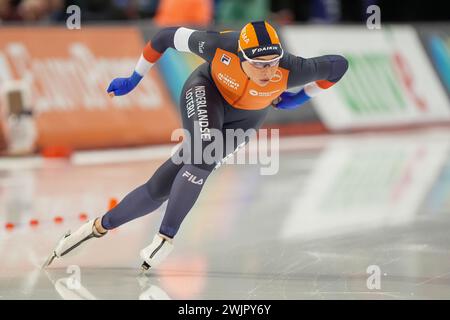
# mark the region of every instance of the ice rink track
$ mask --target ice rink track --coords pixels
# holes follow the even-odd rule
[[[165,263],[147,275],[140,275],[139,250],[149,244],[161,221],[165,205],[153,213],[110,232],[106,237],[89,242],[78,255],[55,261],[47,271],[41,271],[40,266],[64,232],[78,227],[85,219],[100,215],[107,210],[111,200],[119,200],[135,187],[145,182],[169,154],[173,146],[76,153],[71,162],[38,158],[0,158],[0,299],[446,299],[450,297],[450,131],[443,129],[424,129],[399,133],[387,133],[283,138],[280,142],[279,172],[274,176],[262,176],[257,165],[224,165],[210,176],[196,204],[185,220],[175,241],[175,249]],[[80,280],[79,285],[71,286],[77,274]]]

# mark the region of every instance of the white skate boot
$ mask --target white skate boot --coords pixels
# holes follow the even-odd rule
[[[170,254],[173,249],[173,244],[166,239],[157,234],[155,235],[152,243],[148,246],[140,251],[140,256],[144,261],[141,266],[144,271],[157,266]]]
[[[59,241],[56,247],[52,253],[42,266],[43,269],[48,266],[52,263],[55,258],[59,258],[67,254],[84,243],[88,240],[92,238],[99,238],[105,235],[107,232],[103,233],[99,233],[94,225],[96,219],[87,222],[83,225],[77,230],[71,234],[70,230],[65,234],[63,238]]]

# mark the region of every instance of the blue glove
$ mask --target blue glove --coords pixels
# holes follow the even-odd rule
[[[109,86],[107,90],[108,94],[109,93],[113,92],[115,96],[119,96],[127,94],[135,88],[142,78],[142,76],[135,71],[134,71],[131,77],[127,78],[117,78],[112,81]]]
[[[296,93],[286,92],[282,93],[280,97],[282,100],[276,106],[277,108],[282,109],[293,109],[298,107],[311,99],[310,98],[305,92],[303,88],[300,92]]]

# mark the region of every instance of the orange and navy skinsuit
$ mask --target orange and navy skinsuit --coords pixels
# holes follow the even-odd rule
[[[148,62],[155,63],[168,47],[181,51],[193,53],[203,58],[208,66],[208,73],[225,101],[234,108],[249,110],[257,110],[266,108],[279,96],[288,89],[305,85],[305,90],[311,98],[322,90],[330,87],[338,81],[343,76],[347,69],[347,61],[344,57],[337,55],[328,55],[307,59],[285,52],[276,75],[266,87],[260,87],[248,78],[240,66],[241,60],[238,55],[238,46],[239,32],[224,32],[198,31],[181,27],[162,29],[145,47],[143,55]]]
[[[289,88],[305,85],[303,89],[306,96],[310,97],[337,82],[347,70],[347,62],[343,57],[334,55],[305,59],[285,52],[279,64],[279,70],[266,87],[260,87],[246,76],[240,67],[241,59],[238,53],[238,32],[221,33],[205,31],[197,31],[181,27],[164,29],[157,33],[147,45],[131,77],[114,79],[108,89],[109,94],[119,96],[130,92],[150,68],[169,47],[181,51],[195,53],[207,61],[193,72],[185,82],[180,99],[180,111],[185,133],[183,143],[178,152],[161,165],[147,182],[131,192],[114,208],[104,215],[101,222],[104,228],[110,230],[155,210],[168,199],[166,210],[159,232],[168,237],[172,238],[176,235],[183,220],[196,201],[209,174],[222,163],[225,157],[247,142],[249,137],[245,132],[260,128],[270,108],[271,103]],[[226,139],[221,145],[226,147],[220,152],[216,147],[213,161],[208,161],[202,157],[204,153],[218,139]],[[227,134],[240,131],[245,134],[234,135],[230,148]],[[200,159],[195,156],[200,149]],[[240,183],[238,178],[230,183]],[[191,145],[185,148],[186,143]]]
[[[238,39],[243,36],[238,32],[225,32],[199,31],[182,27],[174,27],[161,30],[149,41],[144,49],[141,59],[136,68],[136,72],[144,74],[147,68],[156,62],[169,47],[182,52],[191,52],[203,58],[205,62],[192,73],[185,83],[180,99],[180,109],[184,128],[192,133],[196,131],[194,127],[194,122],[200,123],[198,129],[205,148],[211,139],[209,132],[212,128],[224,131],[228,129],[258,129],[262,124],[273,101],[279,97],[285,91],[291,88],[303,86],[304,97],[309,98],[330,87],[338,81],[344,75],[348,66],[347,61],[344,57],[337,55],[326,55],[307,59],[293,55],[285,51],[279,63],[279,68],[275,75],[265,87],[260,86],[247,77],[241,67],[242,55],[239,54]],[[274,31],[275,36],[270,33],[271,43],[279,40]],[[264,54],[265,47],[259,47],[260,53]]]
[[[301,100],[303,101],[332,86],[344,75],[348,66],[346,58],[338,55],[326,55],[307,59],[293,55],[285,51],[275,75],[265,87],[260,86],[247,77],[241,67],[242,55],[239,51],[238,41],[243,36],[238,32],[225,32],[199,31],[182,27],[173,27],[160,30],[146,45],[132,76],[127,79],[115,79],[107,90],[119,95],[128,93],[158,60],[167,49],[171,48],[183,52],[191,52],[203,58],[205,62],[196,69],[185,82],[180,99],[180,110],[183,126],[191,135],[200,137],[203,150],[213,139],[211,132],[213,128],[224,132],[228,129],[237,130],[259,129],[264,121],[272,102],[288,89],[303,86]],[[265,35],[269,42],[279,44],[278,37],[275,31]],[[244,49],[241,50],[258,50],[261,55],[270,51],[270,46]],[[199,164],[202,169],[213,170],[214,164]],[[245,142],[238,139],[235,148]],[[224,150],[224,156],[228,154],[234,150]],[[252,25],[264,24],[264,21]],[[289,94],[282,98],[289,99]],[[258,40],[252,40],[256,45]],[[293,103],[300,101],[294,99]]]
[[[185,82],[180,99],[180,112],[184,127],[191,135],[200,137],[203,150],[213,139],[211,132],[213,128],[224,132],[228,129],[237,130],[259,129],[263,122],[273,102],[290,88],[304,86],[299,95],[295,99],[288,95],[282,96],[282,100],[293,100],[287,105],[304,101],[335,84],[346,72],[348,65],[344,57],[337,55],[326,55],[307,59],[293,55],[285,51],[279,62],[279,66],[275,75],[266,86],[260,86],[249,78],[240,67],[243,59],[242,50],[248,55],[252,53],[262,55],[273,52],[277,46],[281,46],[275,30],[264,21],[248,23],[241,32],[225,32],[199,31],[182,27],[165,28],[158,32],[145,47],[133,74],[130,78],[114,79],[107,91],[120,95],[130,92],[169,47],[182,52],[191,52],[203,58],[206,62],[198,67]],[[200,164],[202,168],[212,169],[214,165]],[[249,47],[242,47],[241,43],[247,40]],[[233,150],[224,150],[225,156]],[[245,142],[239,141],[234,147]]]

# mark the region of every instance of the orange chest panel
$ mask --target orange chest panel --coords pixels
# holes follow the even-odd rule
[[[211,65],[211,74],[214,82],[224,99],[232,106],[240,109],[255,110],[262,109],[270,105],[272,101],[287,89],[287,84],[289,71],[279,67],[276,74],[265,87],[261,87],[249,79],[243,71],[240,65],[240,61],[237,55],[221,49],[217,49]]]

